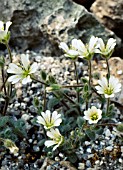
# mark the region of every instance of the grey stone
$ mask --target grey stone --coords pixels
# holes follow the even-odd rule
[[[123,39],[123,30],[122,32],[123,24],[123,0],[102,0],[104,1],[100,0],[96,0],[93,4],[91,8],[91,9],[96,16],[99,20],[102,23],[108,28],[113,31],[120,37]]]
[[[0,12],[1,20],[11,20],[12,24],[10,28],[11,32],[11,37],[10,42],[11,46],[15,47],[16,46],[24,50],[28,49],[35,50],[39,50],[46,55],[57,56],[61,55],[61,51],[58,47],[60,42],[64,41],[68,43],[74,38],[82,39],[85,43],[89,41],[91,34],[96,36],[101,37],[107,40],[109,37],[113,37],[117,39],[117,49],[119,49],[121,45],[121,40],[115,36],[113,32],[106,30],[104,26],[99,23],[92,13],[88,12],[84,7],[76,4],[70,0],[47,0],[49,1],[43,0],[22,0],[20,4],[20,0],[1,0]]]

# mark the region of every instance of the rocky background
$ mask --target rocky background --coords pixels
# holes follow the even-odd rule
[[[110,37],[113,37],[117,39],[117,45],[116,49],[115,54],[123,58],[123,50],[122,46],[123,33],[122,29],[123,25],[123,1],[121,0],[76,0],[31,0],[1,0],[0,11],[0,20],[6,21],[11,20],[12,24],[10,28],[11,32],[11,37],[10,44],[12,48],[16,48],[22,51],[29,50],[37,51],[46,56],[61,56],[61,51],[58,47],[60,41],[64,41],[68,43],[74,38],[78,38],[84,40],[82,41],[87,42],[91,35],[94,35],[102,38],[106,40]],[[4,50],[4,46],[1,46],[0,50]]]

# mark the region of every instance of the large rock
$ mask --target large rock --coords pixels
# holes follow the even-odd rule
[[[1,0],[0,13],[2,19],[7,20],[11,20],[13,24],[12,23],[11,30],[11,46],[16,46],[24,50],[28,49],[33,50],[40,50],[46,55],[53,55],[51,56],[57,55],[57,56],[61,54],[61,50],[59,50],[58,46],[60,41],[64,41],[69,43],[73,38],[79,38],[86,42],[87,42],[92,34],[96,36],[101,37],[106,40],[110,37],[113,37],[117,39],[117,49],[120,49],[121,42],[120,39],[115,36],[113,32],[106,30],[104,26],[103,26],[95,19],[94,15],[90,13],[82,6],[76,4],[71,1],[73,0],[47,0],[49,1],[43,0],[23,0],[20,4],[20,0]]]
[[[93,12],[97,17],[101,23],[102,23],[108,28],[116,33],[119,37],[123,39],[123,0],[96,0],[93,4],[91,8],[91,9]]]

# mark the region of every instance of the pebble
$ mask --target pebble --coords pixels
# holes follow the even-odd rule
[[[119,162],[122,163],[123,161],[120,157],[119,160]]]
[[[89,160],[91,158],[95,155],[93,154],[89,154],[88,157]]]
[[[20,103],[15,103],[15,106],[16,108],[20,106]]]
[[[108,138],[111,134],[111,133],[109,129],[108,128],[105,132],[105,134]]]
[[[21,105],[22,109],[26,109],[26,105],[28,104],[22,102]]]
[[[85,169],[85,164],[83,163],[79,163],[78,165],[78,169],[83,170]]]
[[[30,119],[30,115],[26,114],[23,114],[21,117],[22,119],[26,121]]]
[[[35,152],[39,152],[40,150],[39,146],[35,145],[34,144],[33,149]]]
[[[55,157],[55,161],[58,161],[56,162],[60,161],[60,158],[59,157]]]
[[[122,70],[118,70],[117,73],[117,74],[121,75],[123,72]]]
[[[113,147],[114,146],[109,146],[105,148],[106,150],[111,151],[112,151]]]
[[[90,160],[87,160],[86,162],[86,166],[89,167],[91,167],[91,163]]]
[[[87,152],[90,153],[91,153],[91,148],[87,148]]]
[[[25,102],[29,102],[30,100],[30,98],[28,97],[26,97],[22,100]]]
[[[87,146],[91,144],[89,141],[85,141],[85,145]]]
[[[28,140],[30,144],[31,143],[34,141],[31,139]]]

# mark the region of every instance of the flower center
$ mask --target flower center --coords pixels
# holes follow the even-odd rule
[[[113,93],[113,88],[109,87],[107,87],[104,91],[105,94],[110,95]]]
[[[30,70],[24,70],[23,75],[23,77],[27,77],[29,74]]]
[[[93,119],[93,121],[98,119],[98,115],[97,112],[95,112],[93,113],[92,114],[90,117],[92,121]]]

